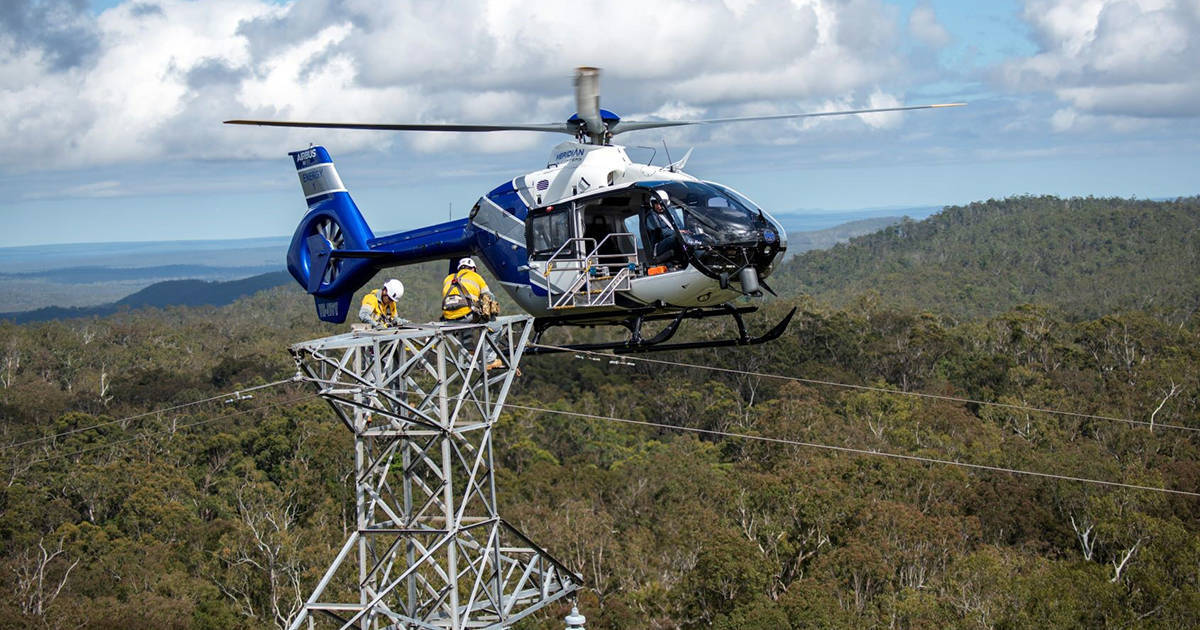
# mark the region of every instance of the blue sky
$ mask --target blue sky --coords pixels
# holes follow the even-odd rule
[[[309,131],[228,127],[219,121],[236,117],[374,122],[550,122],[573,112],[571,74],[576,65],[602,66],[602,105],[627,119],[720,117],[963,100],[969,106],[876,118],[740,124],[714,128],[637,132],[618,137],[629,146],[669,146],[675,155],[695,146],[688,172],[734,186],[772,211],[787,212],[954,204],[1020,194],[1168,197],[1200,193],[1200,4],[1191,0],[1038,0],[973,3],[909,0],[699,1],[538,3],[492,0],[428,3],[319,0],[291,3],[238,0],[45,3],[15,0],[0,7],[0,185],[5,188],[0,246],[69,242],[230,238],[289,234],[305,209],[287,152],[313,143],[326,145],[356,200],[378,233],[463,215],[482,193],[518,174],[539,168],[560,137],[542,134],[431,134]]]

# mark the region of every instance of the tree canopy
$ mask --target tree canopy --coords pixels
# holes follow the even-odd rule
[[[912,291],[906,297],[879,283],[867,297],[845,288],[769,301],[755,324],[775,320],[795,304],[801,310],[785,337],[761,347],[664,353],[627,365],[560,355],[527,358],[495,437],[501,513],[586,579],[579,603],[590,628],[1023,627],[1194,627],[1200,624],[1200,498],[872,455],[889,453],[1190,492],[1200,492],[1200,327],[1184,311],[1195,280],[1157,270],[1131,271],[1119,286],[1134,285],[1147,310],[1119,309],[1120,299],[1076,311],[1068,300],[975,301],[953,292],[917,310],[909,300],[935,290],[924,279],[950,269],[951,262],[930,258],[955,221],[996,230],[988,259],[1036,267],[1059,254],[1026,247],[1006,253],[997,242],[1040,233],[1028,220],[1050,205],[1093,208],[1109,222],[1130,213],[1183,230],[1195,216],[1195,199],[1167,203],[1034,199],[974,205],[798,258],[783,274],[798,279],[814,267],[866,269],[871,258],[896,274],[908,250]],[[267,387],[241,399],[226,394],[289,378],[295,371],[286,346],[346,329],[317,323],[309,297],[296,287],[263,292],[230,306],[143,309],[106,317],[0,327],[0,627],[285,628],[354,524],[351,436],[313,392],[293,383]],[[444,264],[399,270],[406,284],[405,317],[433,319]],[[561,629],[568,603],[518,626]],[[1050,298],[1067,285],[1051,284],[1033,295]],[[1080,216],[1075,229],[1082,235],[1098,222]],[[604,418],[644,421],[664,426],[631,425]]]

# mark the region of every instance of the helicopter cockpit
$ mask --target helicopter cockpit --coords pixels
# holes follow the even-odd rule
[[[764,275],[782,247],[779,228],[761,209],[734,191],[717,184],[694,181],[670,181],[642,182],[531,210],[526,221],[528,249],[532,267],[541,268],[554,286],[571,281],[571,275],[554,273],[565,266],[554,261],[587,260],[590,269],[628,267],[632,278],[669,273],[691,265],[705,275],[722,280],[722,286],[744,269],[753,268],[757,275]]]
[[[687,262],[692,263],[704,274],[715,278],[723,276],[727,278],[744,268],[751,267],[762,275],[783,246],[779,237],[781,231],[767,215],[752,202],[730,189],[718,184],[692,181],[674,181],[656,185],[652,194],[661,199],[665,196],[665,206],[674,230],[674,237],[679,243],[674,249],[683,251]],[[664,232],[656,249],[665,250],[662,244],[673,236]]]

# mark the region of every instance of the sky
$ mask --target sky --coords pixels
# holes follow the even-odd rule
[[[573,68],[584,65],[601,67],[601,105],[627,120],[711,118],[966,101],[966,107],[892,114],[650,130],[617,136],[635,160],[661,163],[694,147],[688,173],[732,186],[774,213],[953,205],[1023,194],[1157,198],[1200,194],[1200,0],[998,0],[971,2],[928,0],[680,0],[380,2],[376,0],[141,0],[137,1],[5,0],[0,3],[0,183],[0,247],[55,243],[238,238],[289,235],[306,209],[288,152],[319,143],[329,149],[348,188],[377,234],[464,216],[479,196],[520,174],[539,169],[562,136],[521,131],[485,134],[296,130],[221,125],[230,118],[371,122],[539,123],[561,121],[573,113]]]

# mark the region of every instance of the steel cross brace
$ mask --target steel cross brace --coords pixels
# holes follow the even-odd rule
[[[289,629],[331,620],[345,630],[412,629],[504,628],[579,589],[583,580],[502,519],[497,512],[492,446],[493,426],[500,414],[534,326],[528,316],[510,316],[488,324],[426,324],[386,330],[355,332],[296,344],[290,349],[304,378],[316,387],[354,437],[356,525]],[[501,360],[500,368],[485,369],[493,357]]]

